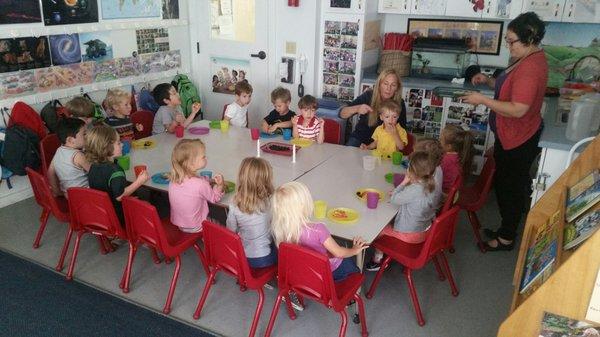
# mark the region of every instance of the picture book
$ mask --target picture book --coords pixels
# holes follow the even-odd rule
[[[539,337],[571,336],[593,337],[600,335],[600,328],[589,323],[572,319],[559,315],[547,312],[545,312],[542,321]]]
[[[597,169],[591,173],[568,190],[568,198],[566,208],[566,218],[567,222],[571,222],[591,207],[600,200],[600,170]]]
[[[569,188],[568,195],[568,202],[573,200],[590,187],[597,181],[600,180],[600,169],[596,169],[589,174],[573,186]]]
[[[595,322],[600,324],[600,270],[599,270],[593,287],[592,294],[588,307],[585,319],[590,321]]]
[[[596,209],[596,210],[589,212],[573,223],[571,223],[564,228],[563,245],[564,250],[571,249],[584,241],[588,238],[599,228],[600,224],[600,209]]]

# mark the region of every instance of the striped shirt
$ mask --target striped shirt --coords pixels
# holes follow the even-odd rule
[[[303,124],[303,118],[301,115],[297,123],[298,135],[300,138],[304,138],[314,140],[316,141],[319,135],[320,131],[321,123],[319,119],[314,116],[305,127]]]

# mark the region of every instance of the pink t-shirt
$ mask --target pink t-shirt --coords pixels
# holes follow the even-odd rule
[[[306,247],[328,256],[330,262],[332,272],[333,271],[338,268],[342,261],[343,258],[331,257],[324,245],[324,243],[331,235],[325,225],[321,223],[315,223],[311,224],[308,224],[308,226],[303,228],[300,237],[299,244]]]
[[[180,228],[183,232],[197,232],[202,230],[202,222],[207,218],[208,212],[208,202],[217,202],[221,199],[223,192],[219,190],[217,186],[211,187],[208,181],[204,178],[196,177],[186,178],[181,184],[173,183],[169,183],[168,191],[171,214],[170,218],[172,223]]]
[[[448,193],[456,179],[460,175],[462,170],[458,154],[456,153],[445,153],[442,158],[441,164],[440,165],[442,169],[443,175],[442,191],[445,193]]]

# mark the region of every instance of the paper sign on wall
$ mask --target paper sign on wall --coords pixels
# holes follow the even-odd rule
[[[588,307],[586,316],[586,320],[592,321],[600,324],[600,269],[595,280],[594,286]]]

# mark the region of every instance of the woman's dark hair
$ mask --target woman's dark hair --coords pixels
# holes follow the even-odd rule
[[[544,37],[545,33],[545,24],[536,13],[532,12],[528,12],[519,15],[513,20],[509,23],[507,29],[510,30],[516,34],[521,42],[526,45],[538,45]]]

